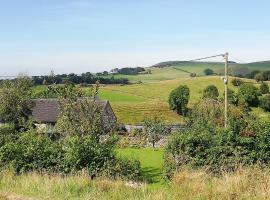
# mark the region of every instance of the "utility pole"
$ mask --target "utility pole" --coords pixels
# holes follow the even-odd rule
[[[224,118],[224,125],[226,129],[228,125],[228,55],[230,54],[226,53],[224,54],[225,64],[225,68],[224,81],[225,89],[224,87],[225,91],[225,97],[224,101],[225,103]]]

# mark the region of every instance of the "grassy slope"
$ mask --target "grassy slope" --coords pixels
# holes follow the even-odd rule
[[[115,77],[124,77],[128,78],[133,82],[143,81],[143,84],[135,84],[122,86],[118,85],[111,85],[101,86],[100,95],[101,99],[106,99],[110,101],[119,121],[120,122],[128,124],[138,124],[142,122],[145,117],[159,116],[163,117],[164,121],[170,123],[182,122],[183,118],[170,110],[167,102],[170,91],[181,84],[185,84],[189,86],[191,91],[190,106],[199,100],[202,95],[202,91],[207,85],[212,84],[216,85],[220,92],[221,97],[223,93],[223,84],[218,76],[213,76],[207,77],[203,76],[194,78],[190,78],[188,73],[181,70],[184,70],[194,72],[202,76],[204,69],[211,68],[215,70],[223,70],[223,63],[184,63],[184,64],[163,68],[151,68],[153,74],[132,75],[118,75]],[[268,63],[260,63],[249,66],[254,69],[260,67],[267,70]],[[256,108],[254,112],[259,114],[264,118],[269,118],[270,116],[268,113],[264,113],[259,109]],[[39,86],[34,89],[36,93],[37,93],[43,90],[45,86]],[[230,88],[235,90],[238,89],[229,84]],[[231,65],[232,68],[235,65]]]
[[[141,123],[145,117],[149,117],[157,115],[163,117],[166,122],[171,123],[171,122],[176,123],[181,121],[184,119],[182,117],[177,115],[170,110],[167,102],[170,91],[178,86],[178,85],[183,84],[187,85],[191,91],[190,103],[189,105],[190,107],[195,103],[201,98],[203,89],[208,85],[213,84],[217,86],[219,90],[221,97],[224,92],[224,88],[223,83],[218,76],[210,76],[208,77],[186,78],[180,78],[171,80],[138,84],[129,85],[123,86],[117,86],[119,85],[101,87],[100,94],[102,98],[110,100],[110,101],[119,121],[124,123],[131,124]],[[238,89],[231,85],[231,82],[228,87],[236,91]],[[132,99],[126,100],[128,98]]]

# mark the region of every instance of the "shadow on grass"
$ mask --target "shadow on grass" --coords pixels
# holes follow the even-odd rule
[[[151,167],[144,167],[142,170],[142,174],[144,178],[147,183],[156,183],[160,182],[161,176],[161,172],[159,168]]]

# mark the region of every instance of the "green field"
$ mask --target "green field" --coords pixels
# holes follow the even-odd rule
[[[169,109],[168,102],[168,98],[170,91],[178,86],[178,85],[183,84],[187,85],[191,90],[189,107],[192,107],[193,104],[199,101],[202,96],[202,92],[205,87],[211,84],[217,85],[220,95],[221,98],[224,92],[224,87],[223,83],[218,76],[210,76],[206,77],[186,78],[179,78],[175,79],[156,82],[149,82],[140,84],[136,84],[121,86],[117,85],[107,86],[101,87],[100,94],[101,97],[110,101],[119,121],[120,122],[128,124],[139,124],[147,117],[159,116],[163,118],[165,122],[170,123],[175,123],[180,122],[184,119]],[[261,110],[257,109],[256,113],[263,116],[263,118],[267,118],[270,116],[269,113],[265,113]],[[237,87],[234,87],[230,82],[229,87],[230,89],[237,90]],[[254,81],[250,80],[246,80],[244,81],[256,83]]]
[[[118,150],[118,154],[125,157],[132,158],[139,160],[141,164],[142,170],[143,175],[146,181],[156,184],[161,185],[159,184],[163,183],[162,178],[163,157],[164,151],[163,153],[163,149],[156,149],[148,148],[138,149],[130,148],[126,148],[124,149],[120,149]]]
[[[103,99],[109,100],[120,123],[131,124],[141,124],[144,119],[148,117],[159,116],[167,123],[178,123],[183,121],[183,117],[179,116],[168,108],[168,98],[171,91],[172,90],[181,84],[187,85],[190,89],[191,93],[189,107],[192,107],[193,104],[199,101],[202,96],[202,92],[205,87],[211,84],[215,85],[219,88],[220,97],[222,97],[224,92],[224,87],[223,82],[220,78],[220,76],[203,76],[204,69],[209,68],[213,69],[215,71],[223,71],[224,67],[224,63],[218,63],[202,62],[196,63],[181,63],[177,65],[163,68],[152,67],[151,70],[152,74],[128,75],[115,75],[115,78],[127,78],[134,84],[126,85],[101,85],[99,93],[100,98]],[[269,62],[262,62],[258,63],[243,65],[253,70],[257,69],[268,70]],[[265,119],[270,119],[270,113],[265,113],[260,109],[254,109],[254,113],[255,113]],[[45,86],[39,86],[34,89],[35,94],[39,93],[43,90]],[[186,71],[192,72],[198,74],[198,77],[192,78],[190,76]],[[230,67],[241,66],[240,64],[230,64]],[[236,90],[238,89],[230,84],[229,85],[230,89]],[[255,83],[253,80],[245,80],[243,81]],[[83,88],[83,90],[87,90],[87,88]]]

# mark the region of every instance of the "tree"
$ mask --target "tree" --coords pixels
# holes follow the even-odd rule
[[[264,81],[264,77],[262,72],[259,73],[255,75],[255,79],[257,82],[261,82]]]
[[[270,109],[270,94],[268,94],[266,95],[262,97],[261,96],[260,103],[260,107],[266,111],[268,111],[269,113]]]
[[[190,96],[190,92],[189,88],[185,85],[180,85],[179,87],[171,91],[169,98],[169,103],[170,109],[174,110],[175,111],[180,115],[184,115],[185,116],[187,112],[187,107],[189,100]]]
[[[69,90],[65,93],[59,98],[60,110],[56,126],[56,131],[68,135],[74,136],[75,135],[82,136],[91,135],[94,139],[99,140],[101,136],[106,132],[102,116],[103,111],[101,107],[97,105],[96,101],[98,92],[98,84],[94,88],[90,88],[90,92],[91,96],[87,98],[79,98],[81,94],[73,91],[74,90]]]
[[[269,93],[269,85],[267,83],[263,82],[260,84],[260,91],[262,94],[266,94]]]
[[[218,98],[219,94],[217,87],[214,85],[210,85],[206,87],[203,91],[203,98],[216,99]]]
[[[145,134],[147,137],[149,142],[152,143],[152,147],[154,148],[156,143],[157,142],[164,136],[168,134],[169,134],[170,130],[164,126],[164,125],[160,119],[156,117],[152,118],[149,118],[144,120],[144,130]]]
[[[214,73],[215,72],[211,69],[208,68],[204,70],[204,74],[208,76],[209,75],[213,75]]]
[[[30,119],[31,114],[31,110],[32,104],[30,100],[31,98],[31,92],[32,82],[29,78],[25,76],[20,76],[22,77],[19,77],[14,80],[7,80],[2,83],[0,87],[0,118],[2,122],[7,123],[13,123],[17,129],[21,128],[25,128],[28,124],[28,120]]]
[[[231,83],[235,86],[239,86],[243,84],[243,81],[242,80],[238,78],[233,78],[235,79],[232,79]]]
[[[259,102],[259,97],[258,99],[259,94],[258,90],[255,86],[251,84],[246,83],[242,85],[241,85],[238,92],[238,98],[241,104],[242,103],[247,103],[248,106],[258,106]]]

